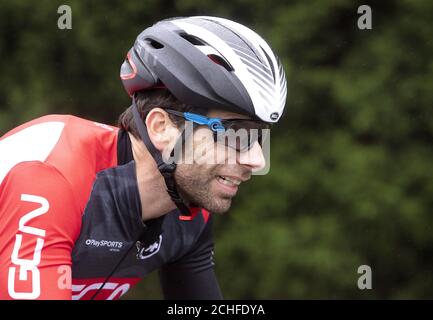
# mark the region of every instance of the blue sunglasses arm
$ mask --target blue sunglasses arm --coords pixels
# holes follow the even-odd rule
[[[205,125],[209,127],[212,131],[216,132],[221,131],[225,131],[225,127],[223,125],[220,118],[211,118],[204,116],[192,113],[186,112],[184,112],[184,115],[185,119],[193,122],[200,125]]]

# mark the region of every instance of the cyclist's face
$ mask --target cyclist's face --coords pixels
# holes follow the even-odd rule
[[[197,206],[203,207],[213,213],[224,213],[230,208],[232,199],[236,194],[241,183],[249,180],[253,171],[260,170],[265,166],[265,162],[261,147],[256,141],[250,150],[243,152],[237,152],[235,150],[214,142],[212,133],[207,127],[201,127],[194,130],[193,147],[194,153],[188,160],[188,154],[184,162],[177,165],[177,169],[175,173],[175,178],[182,196]],[[214,111],[207,116],[212,117],[218,117],[223,119],[238,118],[247,118],[246,116],[224,111]],[[234,153],[234,161],[228,161],[232,158]]]

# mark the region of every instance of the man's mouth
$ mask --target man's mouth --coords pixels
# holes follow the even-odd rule
[[[236,187],[239,186],[241,183],[243,181],[237,178],[225,176],[218,176],[217,179],[219,182],[225,185],[234,187],[235,185]]]
[[[216,177],[217,185],[219,190],[226,196],[232,197],[235,196],[238,190],[239,185],[241,184],[242,180],[238,178],[225,176],[220,175]]]

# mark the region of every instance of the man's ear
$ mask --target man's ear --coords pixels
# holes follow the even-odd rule
[[[145,121],[148,132],[149,137],[151,141],[158,150],[162,152],[173,146],[175,142],[176,138],[179,134],[179,130],[174,124],[169,117],[167,112],[160,108],[153,108],[146,117]]]

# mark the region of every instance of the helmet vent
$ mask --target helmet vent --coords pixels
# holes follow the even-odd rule
[[[209,54],[208,57],[215,63],[222,66],[223,67],[228,71],[234,71],[234,69],[228,63],[228,62],[221,57],[217,55],[213,54]]]
[[[194,45],[198,45],[202,46],[207,44],[201,40],[200,39],[196,37],[185,33],[181,33],[180,36],[189,42]]]
[[[148,38],[146,39],[145,39],[149,44],[149,45],[155,49],[159,49],[164,48],[164,45],[152,39]]]

